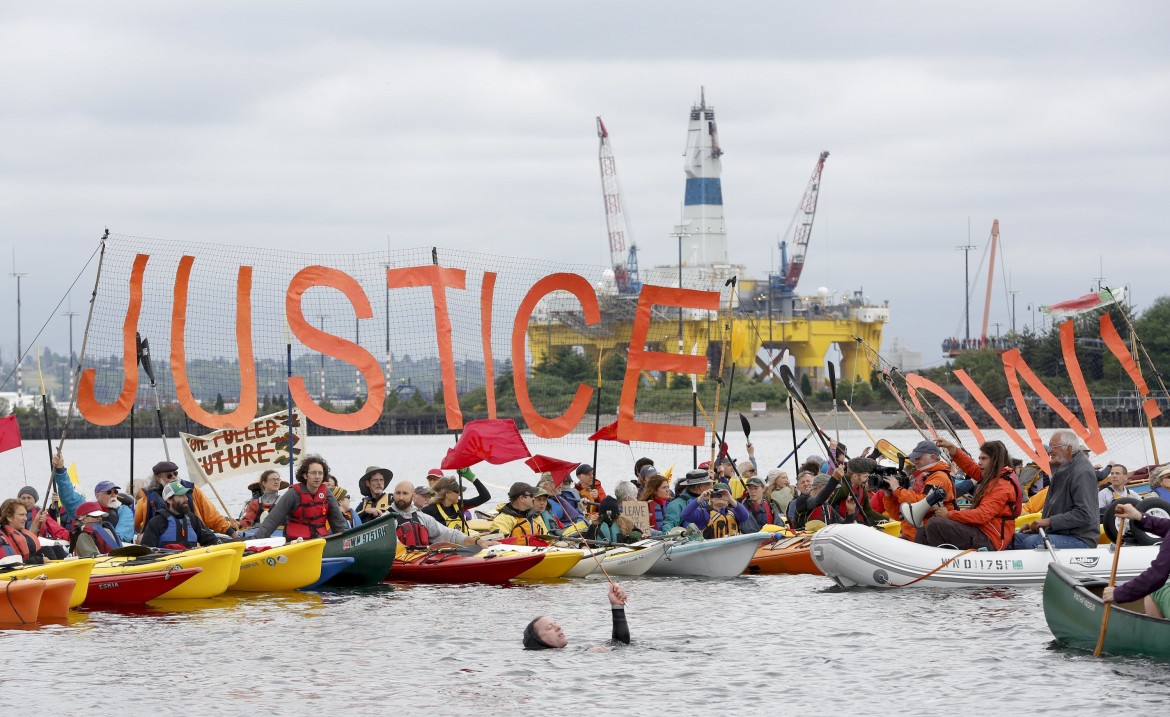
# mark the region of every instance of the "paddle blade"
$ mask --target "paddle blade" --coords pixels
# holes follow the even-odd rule
[[[830,382],[831,394],[835,402],[837,393],[837,380],[835,366],[831,361],[827,363],[829,382]]]
[[[139,341],[139,359],[143,368],[147,375],[152,385],[156,382],[150,357],[149,340],[144,338]]]
[[[750,438],[751,427],[749,421],[745,415],[741,413],[738,414],[742,429],[746,439]]]
[[[790,367],[786,365],[781,365],[779,371],[781,379],[789,393],[794,396],[800,396],[799,391],[797,389],[794,375]]]

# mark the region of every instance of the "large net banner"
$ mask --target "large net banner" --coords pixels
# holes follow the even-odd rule
[[[106,242],[77,400],[82,417],[103,427],[123,422],[133,406],[159,406],[188,434],[245,427],[258,416],[286,409],[288,396],[317,431],[443,432],[478,418],[511,417],[539,438],[583,441],[599,427],[613,424],[622,439],[704,445],[720,383],[707,354],[729,352],[728,309],[734,287],[703,272],[688,272],[682,288],[646,286],[637,295],[618,295],[609,267],[574,265],[431,248],[402,249],[361,254],[299,253],[280,250],[184,243],[111,235]],[[146,341],[156,383],[152,387],[137,357],[142,340]],[[655,391],[668,383],[686,390]]]

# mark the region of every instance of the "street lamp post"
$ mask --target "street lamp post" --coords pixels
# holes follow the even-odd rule
[[[79,312],[68,310],[61,315],[68,317],[69,327],[69,362],[70,366],[69,377],[69,388],[70,396],[73,396],[74,386],[74,372],[72,368],[75,358],[74,354],[73,331],[73,318],[79,315]]]
[[[15,249],[13,254],[13,270],[10,275],[16,278],[17,284],[17,328],[16,377],[17,405],[19,406],[21,401],[23,390],[22,375],[23,353],[21,330],[21,279],[29,275],[26,273],[17,272],[15,266]]]
[[[327,399],[326,388],[325,363],[325,355],[322,351],[320,355],[320,373],[321,395],[321,399],[323,402]],[[328,319],[328,315],[324,314],[316,314],[319,321],[319,329],[324,330],[326,320]]]
[[[977,247],[973,245],[968,244],[956,246],[956,250],[964,251],[965,282],[965,294],[964,298],[965,308],[965,338],[969,341],[971,337],[970,330],[970,301],[969,278],[969,252]]]

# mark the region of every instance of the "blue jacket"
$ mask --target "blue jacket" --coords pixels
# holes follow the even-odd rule
[[[683,524],[683,520],[682,516],[685,508],[691,503],[695,501],[696,496],[689,491],[684,489],[675,498],[668,502],[665,508],[665,515],[658,528],[663,532],[667,532],[673,528]]]
[[[75,519],[75,511],[85,500],[84,496],[76,490],[69,477],[67,470],[63,469],[54,472],[53,478],[58,496],[72,524]],[[117,513],[116,523],[107,517],[106,521],[115,527],[115,532],[124,543],[132,543],[134,538],[134,508],[123,505],[115,500],[111,507],[116,507]]]
[[[550,496],[548,503],[548,509],[558,520],[567,525],[577,522],[581,517],[580,512],[574,507],[572,499],[561,495],[554,497]],[[566,518],[566,511],[568,515]]]
[[[700,530],[704,530],[707,526],[711,510],[713,509],[709,503],[702,503],[693,499],[682,512],[682,520],[684,525],[693,523]],[[739,525],[743,526],[751,521],[750,513],[740,502],[730,511]],[[726,514],[727,508],[722,511]]]

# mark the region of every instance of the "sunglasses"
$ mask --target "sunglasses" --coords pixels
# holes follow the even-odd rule
[[[103,492],[110,495],[116,495],[120,492],[118,488],[113,488]]]
[[[533,498],[535,494],[529,493],[523,493],[516,496],[518,497],[522,497]]]

